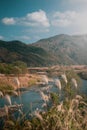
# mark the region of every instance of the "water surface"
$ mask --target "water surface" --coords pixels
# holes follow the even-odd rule
[[[23,111],[26,112],[31,112],[31,111],[36,109],[37,108],[41,108],[43,103],[43,101],[40,95],[39,90],[43,89],[43,86],[42,88],[38,86],[33,86],[33,87],[28,89],[28,90],[23,92],[21,95],[21,99],[18,97],[11,96],[13,97],[11,97],[12,103],[13,104],[18,103],[16,104],[21,104],[22,102],[23,106]],[[87,96],[87,80],[82,80],[82,86],[80,87],[80,91],[82,94],[86,94]],[[5,99],[1,98],[0,99],[0,107],[4,107],[4,106],[6,103]],[[50,90],[51,92],[55,92],[59,90],[52,84],[48,84],[51,85],[52,88]]]

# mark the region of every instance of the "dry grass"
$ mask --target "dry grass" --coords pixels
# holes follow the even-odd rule
[[[62,84],[60,92],[62,93],[62,86],[64,90],[63,92],[65,92],[65,96],[62,100],[61,102],[60,98],[60,94],[59,92],[55,93],[51,93],[49,92],[47,96],[43,91],[41,92],[40,93],[42,98],[44,102],[43,105],[45,102],[45,108],[47,109],[41,110],[38,109],[31,113],[31,119],[30,121],[27,117],[26,119],[26,114],[20,114],[22,115],[15,120],[13,117],[8,116],[10,117],[4,122],[5,124],[3,130],[87,130],[87,98],[80,96],[82,95],[77,95],[77,88],[74,86],[73,86],[76,91],[73,95],[72,91],[73,93],[72,82],[72,78],[78,79],[78,78],[71,76],[71,73],[68,73],[66,76],[65,74],[64,78],[59,81],[63,83]],[[36,76],[34,77],[31,76],[30,80],[32,84],[36,82],[38,78]],[[67,82],[61,81],[64,80],[67,79]],[[65,75],[66,77],[65,79]],[[70,74],[70,77],[69,75]],[[30,118],[30,115],[29,116]]]
[[[32,74],[34,75],[28,74],[24,74],[26,75],[19,75],[18,78],[20,82],[20,87],[29,87],[29,86],[37,84],[37,82],[41,82],[39,81],[41,80],[39,75],[36,75]],[[9,89],[13,88],[11,89],[17,89],[17,86],[14,81],[15,75],[7,75],[9,76],[2,75],[4,76],[0,75],[0,90],[2,91],[4,88],[5,90],[11,88]]]

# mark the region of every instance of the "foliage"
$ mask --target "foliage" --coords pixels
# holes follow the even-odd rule
[[[19,41],[9,41],[11,42],[0,41],[0,61],[6,63],[11,63],[11,64],[15,61],[21,61],[25,62],[28,66],[44,66],[48,63],[49,63],[51,59],[49,53],[40,47],[37,47],[30,45],[25,44]]]
[[[59,103],[59,95],[55,93],[50,93],[51,99],[53,104],[56,105]]]
[[[13,66],[18,67],[20,69],[19,72],[20,73],[26,73],[27,71],[27,64],[25,62],[19,61],[17,61],[13,63]]]
[[[78,94],[77,88],[74,87],[76,87],[75,85],[77,84],[73,84],[73,88],[72,85],[72,81],[71,79],[77,79],[79,82],[79,79],[76,74],[73,73],[75,72],[66,72],[68,73],[64,74],[66,78],[64,79],[64,76],[62,76],[60,77],[60,81],[62,85],[62,88],[56,93],[50,93],[50,91],[46,92],[43,91],[43,92],[40,91],[41,94],[42,92],[41,98],[45,99],[43,100],[45,105],[45,107],[46,109],[41,110],[37,109],[33,112],[30,113],[26,119],[26,114],[20,114],[22,115],[17,118],[19,119],[16,119],[12,117],[9,116],[5,122],[4,122],[5,124],[3,130],[40,130],[87,130],[87,100],[86,98],[79,95]],[[63,98],[61,98],[62,93],[65,93]],[[67,77],[67,81],[66,83],[65,80]],[[73,83],[77,83],[75,82],[73,82]],[[72,90],[75,89],[75,91]],[[79,83],[78,86],[79,88]],[[76,80],[72,80],[74,81]],[[74,76],[76,77],[73,77]],[[31,119],[28,119],[29,118]]]
[[[19,130],[87,130],[87,110],[86,112],[87,107],[87,103],[85,103],[84,99],[82,99],[75,97],[75,98],[71,100],[66,100],[62,105],[61,103],[55,106],[52,106],[48,112],[42,113],[44,112],[39,112],[39,113],[41,117],[42,118],[37,117],[37,116],[32,118],[32,120],[28,120],[24,118],[23,119],[22,121],[20,117],[20,120],[12,120],[14,119],[10,120],[10,119],[5,122],[4,130],[7,129],[12,130],[16,129],[17,130],[21,129]]]
[[[86,42],[87,42],[85,38],[84,40],[84,36],[72,36],[66,35],[62,34],[64,35],[58,35],[53,37],[40,40],[33,44],[25,44],[19,41],[10,41],[8,42],[4,41],[0,41],[0,61],[6,63],[12,63],[19,60],[24,62],[27,63],[28,66],[47,66],[60,64],[64,65],[79,64],[86,64],[87,66],[87,54]],[[84,44],[84,47],[82,47],[82,44]],[[86,35],[85,37],[87,37]]]
[[[68,82],[67,81],[67,85],[61,77],[60,78],[62,86],[63,93],[66,98],[71,98],[69,99],[73,98],[74,98],[74,97],[79,91],[79,87],[81,86],[81,82],[80,77],[72,70],[67,71],[65,72]],[[78,88],[76,88],[72,82],[73,77],[75,80],[76,80]],[[62,73],[63,73],[63,72],[62,71]]]
[[[18,62],[15,62],[12,64],[0,63],[0,73],[3,74],[19,74],[23,73],[23,74],[27,72],[27,67],[26,63],[20,61],[16,61]]]
[[[12,90],[13,90],[13,89],[12,85],[8,84],[7,82],[0,79],[0,91],[4,92],[8,92]]]
[[[28,85],[31,86],[36,84],[37,83],[37,79],[33,79],[33,78],[29,80]]]

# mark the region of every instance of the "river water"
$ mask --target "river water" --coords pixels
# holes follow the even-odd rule
[[[26,91],[21,94],[21,99],[18,97],[16,97],[12,96],[11,98],[12,104],[16,104],[14,103],[21,104],[22,102],[23,106],[23,111],[27,113],[31,112],[33,109],[33,111],[37,108],[41,108],[42,104],[43,104],[43,100],[41,98],[39,90],[43,89],[43,87],[40,87],[34,86],[30,88]],[[82,80],[82,84],[80,88],[80,91],[82,94],[86,94],[87,96],[87,80]],[[6,103],[5,99],[1,98],[0,99],[0,107],[4,107],[4,106]],[[49,84],[51,88],[50,89],[51,92],[58,91],[58,89],[54,86],[51,84]]]

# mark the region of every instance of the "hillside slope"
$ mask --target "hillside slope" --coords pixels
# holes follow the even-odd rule
[[[55,56],[58,59],[56,60],[60,62],[57,63],[64,64],[87,64],[87,35],[72,36],[61,34],[62,35],[58,35],[50,38],[40,40],[37,42],[31,45],[35,46],[40,47],[44,49],[48,52]]]
[[[12,41],[8,42],[4,41],[0,41],[0,62],[11,63],[13,63],[15,61],[22,61],[26,62],[28,66],[46,66],[60,64],[64,65],[79,64],[87,64],[87,35],[83,35],[73,36],[61,34],[62,35],[59,35],[45,39],[42,39],[36,42],[37,43],[27,44],[23,43],[19,41]]]
[[[39,47],[31,46],[33,45],[28,46],[28,45],[23,43],[19,41],[9,41],[11,42],[0,41],[0,62],[11,63],[15,61],[22,61],[26,62],[28,66],[44,66],[53,61],[48,57],[50,57],[48,53],[43,49]]]

